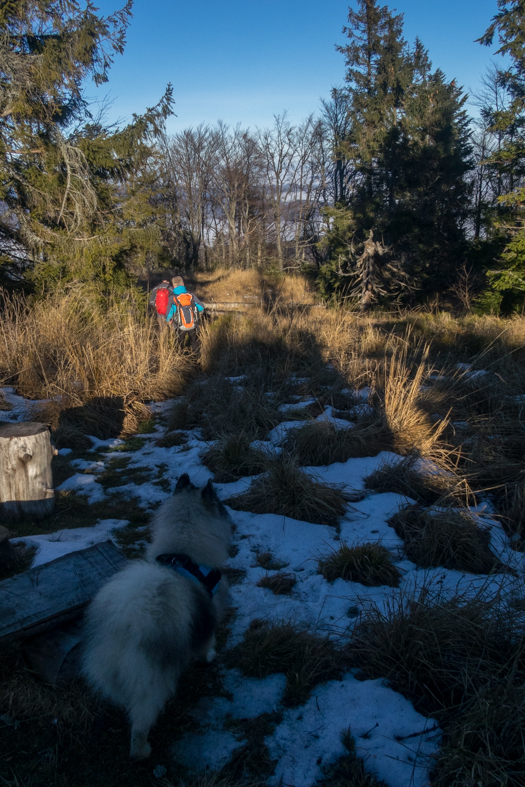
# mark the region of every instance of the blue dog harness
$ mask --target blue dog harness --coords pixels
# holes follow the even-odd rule
[[[171,568],[179,574],[186,577],[197,581],[204,586],[211,597],[218,591],[218,585],[222,575],[219,569],[197,564],[191,560],[189,556],[182,553],[171,553],[157,556],[156,561],[161,565]]]

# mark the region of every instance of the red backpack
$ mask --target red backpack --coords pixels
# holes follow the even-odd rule
[[[177,318],[179,331],[188,331],[192,330],[196,327],[195,310],[193,297],[190,293],[186,292],[173,296],[177,307]]]
[[[168,308],[169,300],[170,296],[168,288],[166,287],[157,290],[155,298],[155,306],[157,313],[161,315],[166,316]]]

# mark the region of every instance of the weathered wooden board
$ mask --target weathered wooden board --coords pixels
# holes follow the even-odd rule
[[[100,587],[117,571],[129,562],[110,540],[79,551],[74,552],[0,582],[0,643],[36,635],[68,620],[74,619],[95,595]]]

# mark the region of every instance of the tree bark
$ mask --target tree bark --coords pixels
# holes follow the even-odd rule
[[[34,422],[25,422],[0,426],[0,520],[19,520],[26,517],[43,518],[52,513],[55,501],[52,480],[51,462],[53,454],[49,429],[45,424]]]

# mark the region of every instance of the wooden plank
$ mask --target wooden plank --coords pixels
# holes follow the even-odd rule
[[[35,635],[65,621],[74,619],[93,597],[101,586],[117,571],[129,562],[110,540],[76,552],[70,553],[46,564],[31,569],[16,576],[0,582],[0,645],[11,640]]]

